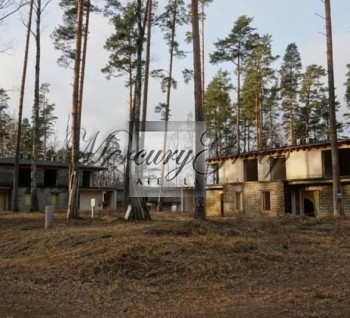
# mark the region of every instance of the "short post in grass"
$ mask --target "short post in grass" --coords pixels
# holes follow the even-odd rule
[[[91,200],[91,218],[94,218],[96,204],[96,200],[97,199],[93,198]]]
[[[45,229],[51,228],[53,224],[54,212],[54,206],[46,206],[45,209]]]

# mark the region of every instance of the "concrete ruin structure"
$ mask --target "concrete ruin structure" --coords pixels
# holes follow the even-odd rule
[[[216,183],[207,185],[206,202],[208,216],[213,215],[227,215],[235,213],[277,215],[287,213],[295,215],[304,215],[321,217],[333,215],[332,163],[331,158],[331,146],[329,141],[317,142],[307,142],[303,144],[255,151],[216,158],[207,159],[207,164],[218,170],[219,179]],[[338,141],[342,193],[340,195],[345,213],[350,210],[350,139]]]
[[[44,211],[46,206],[54,206],[56,210],[63,210],[67,209],[68,199],[68,190],[69,164],[59,160],[37,160],[37,189],[39,204],[39,210]],[[97,203],[96,209],[112,210],[116,210],[116,189],[105,187],[99,185],[97,176],[100,171],[104,170],[104,168],[86,165],[81,165],[80,170],[79,195],[79,210],[91,210],[91,199],[95,199]],[[0,158],[0,211],[10,211],[12,208],[11,196],[12,198],[13,188],[15,161],[14,157],[9,157],[5,158]],[[19,191],[18,195],[19,203],[19,209],[23,211],[29,210],[31,201],[31,158],[21,158],[19,164]]]

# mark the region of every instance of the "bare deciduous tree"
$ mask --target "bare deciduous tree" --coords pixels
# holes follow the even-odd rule
[[[0,24],[6,19],[10,16],[15,13],[26,4],[31,3],[27,0],[16,1],[14,0],[0,0]]]

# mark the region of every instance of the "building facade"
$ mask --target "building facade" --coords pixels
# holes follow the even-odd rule
[[[45,206],[54,206],[56,210],[63,210],[67,209],[68,199],[69,164],[60,161],[38,160],[37,165],[37,189],[39,205],[39,210],[45,210]],[[99,204],[97,209],[116,210],[116,193],[115,189],[99,187],[97,175],[104,168],[82,165],[80,169],[79,190],[79,210],[91,210],[91,199],[96,199]],[[11,158],[0,158],[0,211],[8,211],[12,210],[12,201],[15,159]],[[19,209],[23,211],[29,210],[31,203],[31,160],[27,158],[21,158],[19,166],[18,195],[19,205]]]
[[[331,158],[331,146],[329,142],[318,142],[250,152],[219,158],[212,158],[207,160],[208,164],[219,170],[219,181],[214,185],[208,185],[207,192],[207,207],[208,215],[225,215],[233,213],[260,214],[276,215],[286,213],[298,215],[319,216],[333,215],[332,163]],[[345,212],[350,210],[350,139],[338,141],[339,153],[339,164],[341,179],[342,191],[339,196]]]

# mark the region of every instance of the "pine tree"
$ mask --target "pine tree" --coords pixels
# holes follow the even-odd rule
[[[312,131],[311,135],[314,141],[321,140],[330,140],[330,131],[329,126],[330,128],[329,106],[328,99],[325,93],[321,98],[319,106],[312,110],[310,123],[311,131]],[[339,121],[336,122],[337,133],[343,132],[345,124]],[[336,100],[335,107],[336,111],[339,111],[341,104]]]
[[[54,43],[54,48],[59,51],[61,51],[61,55],[57,61],[58,65],[66,68],[70,67],[74,60],[74,42],[76,31],[76,1],[63,0],[59,2],[59,6],[64,10],[63,18],[63,24],[57,26],[52,33],[51,37]]]
[[[75,44],[75,39],[77,31],[77,26],[76,19],[78,7],[78,2],[69,0],[60,0],[59,6],[64,10],[63,17],[63,23],[56,28],[51,35],[54,42],[54,46],[56,50],[61,51],[61,55],[57,61],[58,65],[66,68],[71,67],[71,65],[75,60],[76,49]],[[90,13],[101,11],[95,6],[91,5],[90,0],[84,0],[82,9],[81,34],[81,68],[79,76],[78,109],[78,116],[79,126],[81,126],[85,76],[85,67],[87,55],[87,49],[90,19]]]
[[[176,35],[178,27],[183,25],[188,22],[188,15],[186,10],[184,0],[170,0],[164,11],[157,19],[157,23],[164,34],[164,38],[169,50],[169,62],[167,70],[160,69],[152,72],[153,77],[159,77],[161,80],[161,86],[162,92],[166,94],[166,101],[157,105],[155,108],[155,112],[161,113],[162,118],[166,123],[169,119],[170,113],[170,108],[171,90],[177,88],[177,82],[173,77],[174,61],[174,57],[181,58],[185,57],[185,53],[180,48],[179,43],[176,38]]]
[[[324,83],[324,80],[326,73],[325,69],[321,65],[312,64],[307,67],[301,78],[300,97],[300,107],[298,108],[296,124],[296,138],[300,139],[311,138],[315,138],[313,131],[320,120],[320,118],[314,116],[317,109],[322,107],[323,103],[327,103],[326,91],[327,93],[327,88]]]
[[[263,132],[264,118],[263,118],[265,98],[265,93],[271,82],[275,80],[275,72],[271,65],[279,56],[273,56],[271,50],[271,35],[264,35],[262,36],[256,36],[254,46],[250,55],[246,60],[245,65],[245,76],[243,98],[244,99],[243,108],[247,107],[250,111],[247,113],[251,113],[252,108],[254,108],[255,118],[256,141],[255,145],[256,149],[262,149],[264,144]]]
[[[141,130],[145,132],[147,116],[148,102],[149,80],[150,74],[151,52],[151,41],[152,37],[153,19],[153,14],[155,5],[153,4],[153,0],[147,0],[145,17],[146,21],[145,25],[146,31],[146,41],[144,75],[144,80],[143,101],[142,105],[141,126]],[[140,144],[141,149],[144,149],[144,133],[141,136],[141,146]]]
[[[108,0],[108,14],[115,28],[115,33],[108,38],[104,48],[110,52],[108,63],[101,71],[106,73],[108,78],[115,76],[127,75],[126,87],[129,87],[129,130],[130,136],[128,144],[128,152],[133,150],[138,151],[140,146],[141,109],[142,103],[142,87],[144,79],[143,74],[144,68],[143,51],[144,51],[147,10],[149,3],[144,3],[140,0],[130,1],[124,5],[116,1]],[[147,208],[145,199],[140,194],[130,198],[129,186],[134,187],[134,181],[128,178],[131,174],[131,161],[127,159],[126,166],[126,172],[124,198],[124,204],[131,206],[131,214],[129,218],[134,219],[150,219],[150,215]],[[136,175],[138,175],[139,169],[136,165]]]
[[[61,56],[57,60],[58,65],[62,67],[67,68],[71,67],[74,61],[75,53],[75,43],[76,27],[77,1],[65,0],[60,0],[59,5],[63,10],[62,24],[58,25],[54,30],[51,35],[54,45],[55,49],[61,52]],[[87,37],[89,26],[89,18],[90,12],[99,12],[99,10],[96,6],[92,6],[89,0],[84,0],[83,24],[83,28],[84,42],[83,46],[85,46],[87,42]]]
[[[268,89],[264,89],[265,100],[263,110],[265,120],[263,128],[263,138],[266,142],[267,146],[270,147],[280,144],[280,137],[278,129],[280,124],[280,120],[279,103],[280,99],[279,94],[280,90],[279,89],[279,84],[276,78],[275,84],[274,84]]]
[[[127,75],[126,85],[129,89],[129,117],[131,121],[131,114],[133,105],[134,87],[137,65],[137,50],[138,32],[137,25],[138,19],[135,8],[136,4],[134,1],[129,2],[124,6],[112,0],[107,1],[108,14],[111,22],[114,26],[114,34],[108,37],[105,43],[104,47],[106,51],[110,52],[109,59],[105,67],[101,71],[106,75],[107,79],[111,79],[111,77],[119,77],[123,75]]]
[[[290,144],[294,144],[295,140],[295,123],[296,109],[298,105],[298,96],[302,65],[300,55],[298,51],[297,45],[294,43],[290,43],[287,47],[283,58],[283,62],[279,71],[281,78],[280,88],[281,96],[281,106],[283,114],[283,123],[287,128],[287,133],[289,136],[289,140]]]
[[[343,204],[342,193],[342,189],[340,179],[339,156],[337,137],[337,133],[336,108],[336,101],[334,81],[334,72],[333,49],[332,23],[331,10],[331,0],[324,0],[325,10],[327,53],[327,67],[328,89],[328,93],[329,111],[331,146],[332,165],[332,169],[333,207],[333,212],[335,216],[344,216],[345,214]]]
[[[230,34],[225,39],[220,39],[215,43],[216,51],[210,55],[210,59],[211,63],[228,62],[234,63],[235,67],[235,73],[237,77],[236,94],[237,92],[236,113],[236,138],[237,142],[236,147],[238,154],[240,151],[240,142],[241,138],[240,129],[241,117],[240,119],[241,107],[241,83],[242,79],[243,65],[251,50],[253,48],[252,43],[254,36],[255,38],[254,29],[250,25],[253,19],[246,16],[240,16],[235,22]]]
[[[200,19],[200,23],[201,41],[201,56],[202,76],[202,81],[203,97],[203,101],[204,99],[205,79],[205,29],[205,19],[206,21],[205,7],[209,5],[209,4],[213,2],[213,0],[199,0],[198,2],[200,6],[200,11],[199,15]]]
[[[17,131],[15,153],[14,176],[13,184],[12,201],[12,209],[14,212],[19,210],[18,194],[19,172],[19,166],[21,146],[22,132],[22,116],[23,112],[24,96],[26,80],[28,61],[29,49],[31,30],[32,18],[33,14],[34,2],[36,0],[30,0],[29,5],[29,14],[28,23],[26,27],[26,36],[24,57],[22,73],[20,93],[19,102],[17,124]]]
[[[30,211],[39,211],[39,204],[37,190],[37,163],[40,144],[39,125],[40,127],[39,113],[40,85],[41,51],[41,29],[42,5],[42,0],[35,0],[34,9],[36,16],[36,20],[35,42],[36,46],[35,65],[34,95],[34,101],[32,109],[33,142],[32,154],[31,161],[31,200]],[[46,8],[45,7],[49,1],[42,7]]]
[[[157,19],[161,29],[164,33],[164,38],[169,49],[169,62],[168,69],[165,74],[160,70],[162,73],[162,90],[166,95],[166,101],[155,107],[156,112],[160,112],[164,121],[163,153],[166,153],[167,148],[168,120],[169,122],[170,109],[171,93],[177,86],[177,81],[173,78],[174,58],[177,57],[184,57],[184,52],[180,49],[178,41],[176,39],[176,34],[178,27],[186,23],[188,17],[184,0],[170,0],[163,13]],[[163,182],[160,186],[160,188],[157,211],[161,211],[163,204]],[[164,180],[164,165],[161,166],[161,180]]]
[[[205,93],[204,106],[204,110],[208,136],[211,140],[209,152],[209,156],[214,157],[221,157],[229,154],[231,150],[231,143],[233,139],[232,132],[232,127],[233,119],[232,106],[230,96],[230,91],[232,88],[232,84],[230,83],[229,74],[220,70],[208,85]]]
[[[193,59],[194,81],[194,91],[195,113],[195,121],[199,122],[204,120],[203,100],[202,81],[201,82],[202,76],[200,41],[199,23],[198,0],[191,0],[191,7],[193,47]],[[200,155],[201,159],[197,160],[195,164],[195,205],[194,218],[201,220],[206,219],[205,198],[205,164],[203,156]],[[199,136],[196,136],[196,153],[199,154],[203,149],[203,145],[200,143]]]
[[[72,126],[72,144],[71,167],[69,178],[69,192],[67,212],[67,218],[70,219],[79,217],[78,203],[79,183],[79,163],[80,141],[80,130],[81,126],[80,123],[81,115],[80,117],[81,105],[80,99],[81,87],[81,73],[82,69],[81,66],[82,58],[81,60],[83,44],[82,46],[83,30],[83,20],[84,0],[78,0],[77,4],[76,23],[75,52],[73,75],[72,111],[71,128]]]
[[[21,126],[22,133],[22,137],[21,144],[20,152],[25,155],[30,155],[32,151],[33,137],[33,131],[32,126],[29,119],[27,118],[23,118]]]
[[[248,76],[244,80],[242,88],[241,97],[241,106],[242,104],[241,113],[241,119],[243,126],[243,137],[242,135],[243,143],[243,152],[251,151],[255,146],[251,144],[253,139],[252,134],[254,133],[255,123],[255,98],[254,93],[253,84]]]

